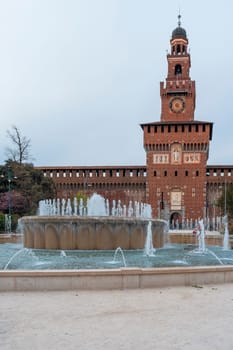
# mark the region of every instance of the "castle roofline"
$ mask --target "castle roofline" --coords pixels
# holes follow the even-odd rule
[[[206,121],[202,121],[195,120],[191,121],[165,121],[153,122],[143,123],[139,125],[143,128],[145,126],[162,125],[180,125],[201,124],[206,124],[213,125],[213,122]]]
[[[143,131],[145,126],[158,126],[175,125],[209,125],[210,129],[210,135],[209,139],[212,140],[213,124],[213,122],[205,121],[191,120],[193,121],[167,121],[163,122],[163,121],[156,122],[144,123],[140,124],[140,125]]]

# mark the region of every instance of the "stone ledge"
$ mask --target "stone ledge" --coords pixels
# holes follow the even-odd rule
[[[208,267],[203,266],[199,267],[185,267],[163,268],[148,269],[132,268],[125,268],[110,270],[41,270],[34,271],[30,270],[20,270],[0,271],[0,291],[29,291],[52,290],[72,290],[77,289],[84,290],[125,289],[150,288],[172,286],[188,286],[198,284],[229,283],[233,283],[233,266],[214,266]]]

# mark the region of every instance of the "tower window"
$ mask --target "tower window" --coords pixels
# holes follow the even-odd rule
[[[197,169],[196,174],[196,176],[199,176],[199,171]]]
[[[164,175],[166,178],[167,174],[167,171],[164,171]]]
[[[185,174],[186,178],[188,175],[188,171],[186,169]]]
[[[154,176],[156,177],[157,176],[157,172],[155,170],[154,172]]]
[[[175,171],[174,175],[177,176],[178,176],[178,171]]]
[[[175,67],[175,75],[182,74],[182,68],[180,64],[177,64]]]

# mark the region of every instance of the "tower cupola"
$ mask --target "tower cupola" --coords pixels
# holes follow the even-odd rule
[[[185,55],[187,54],[188,42],[186,31],[185,29],[181,27],[181,16],[179,13],[178,18],[178,27],[177,27],[173,30],[171,40],[170,39],[171,47],[171,54],[174,55]]]
[[[180,18],[181,20],[181,16],[179,13],[178,18],[178,27],[173,30],[172,35],[172,39],[178,38],[187,39],[187,37],[185,29],[181,27],[181,23]]]

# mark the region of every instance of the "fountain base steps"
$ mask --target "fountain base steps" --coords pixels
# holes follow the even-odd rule
[[[123,289],[152,288],[157,288],[175,286],[192,286],[210,284],[233,283],[233,266],[212,266],[204,267],[188,267],[141,269],[137,268],[125,268],[110,270],[51,270],[41,271],[23,270],[0,271],[0,291],[27,291],[72,290],[100,290]]]

